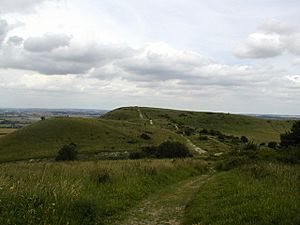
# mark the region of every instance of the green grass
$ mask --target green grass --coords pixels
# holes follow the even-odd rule
[[[299,190],[300,180],[300,169],[299,165],[295,166],[269,163],[258,163],[260,164],[250,165],[227,172],[220,173],[213,179],[200,189],[194,197],[186,211],[184,224],[199,224],[203,225],[210,224],[218,225],[225,224],[237,225],[242,224],[255,224],[259,225],[272,224],[284,225],[289,224],[300,224],[300,194]]]
[[[203,173],[206,169],[206,164],[201,160],[163,160],[119,161],[79,162],[61,163],[11,164],[4,164],[0,165],[0,224],[13,225],[21,225],[25,224],[29,225],[50,224],[62,225],[67,224],[74,225],[89,224],[107,224],[117,218],[142,199],[168,185],[193,176]]]
[[[160,128],[153,127],[149,125],[137,124],[131,122],[96,119],[70,118],[54,118],[41,121],[17,130],[0,138],[0,162],[5,161],[47,157],[52,157],[56,155],[59,149],[64,145],[73,142],[78,146],[79,153],[93,153],[107,151],[132,151],[139,150],[144,146],[158,145],[166,140],[185,141],[182,137],[170,131]],[[145,140],[139,136],[145,132],[152,138],[149,140]]]
[[[258,143],[274,141],[279,141],[280,135],[290,129],[292,125],[292,121],[280,120],[268,120],[256,118],[248,116],[222,113],[198,112],[185,111],[142,107],[126,107],[124,108],[116,109],[104,115],[103,118],[119,120],[133,121],[137,122],[148,123],[149,119],[152,119],[155,125],[164,127],[175,131],[174,123],[180,126],[188,126],[200,129],[201,128],[211,129],[220,131],[228,135],[242,136],[244,135]],[[139,117],[138,108],[144,116],[144,120]]]

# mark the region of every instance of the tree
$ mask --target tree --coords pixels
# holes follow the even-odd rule
[[[300,146],[300,121],[296,121],[293,125],[291,129],[291,131],[284,133],[286,134],[281,134],[280,139],[281,137],[281,141],[280,145],[283,147],[296,146]]]
[[[58,151],[58,155],[56,157],[56,161],[61,161],[72,160],[76,160],[78,159],[77,156],[78,153],[76,149],[76,144],[72,143],[65,145]]]

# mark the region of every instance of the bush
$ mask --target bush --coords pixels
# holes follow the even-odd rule
[[[203,135],[199,136],[199,140],[203,141],[207,141],[208,139],[208,137],[206,136],[201,136]]]
[[[254,150],[254,151],[258,149],[258,145],[252,142],[249,142],[243,146],[243,150],[249,151],[250,150]]]
[[[268,143],[268,147],[271,148],[275,149],[277,146],[277,142],[271,141],[273,142],[270,142]]]
[[[286,134],[281,134],[281,141],[280,145],[284,147],[295,146],[300,146],[300,121],[296,121],[293,125],[291,131],[289,132],[284,133]]]
[[[240,142],[247,143],[249,141],[247,137],[243,136],[241,136],[240,140],[242,141]]]
[[[194,129],[190,127],[186,127],[185,129],[184,127],[184,133],[186,136],[190,136],[190,135],[194,134],[195,130]]]
[[[166,141],[159,145],[159,146],[156,152],[155,151],[155,156],[158,158],[183,158],[187,157],[192,156],[187,147],[183,144],[179,142],[174,142]]]
[[[140,151],[134,151],[136,152],[131,152],[129,155],[129,159],[139,159],[147,157],[148,156],[144,153],[146,152]]]
[[[61,161],[72,160],[76,160],[78,159],[77,154],[78,156],[78,153],[76,149],[76,144],[72,143],[65,145],[58,151],[58,155],[56,157],[56,161]]]
[[[205,129],[203,129],[198,133],[203,134],[208,134],[209,133],[207,129],[203,128]]]
[[[129,157],[130,159],[151,158],[180,158],[191,157],[192,155],[189,151],[187,147],[183,144],[179,142],[175,142],[168,141],[161,143],[158,147],[154,146],[151,146],[143,148],[142,151],[138,152],[134,152],[130,153]]]
[[[148,134],[144,133],[142,133],[140,137],[145,140],[150,140],[151,138]]]
[[[294,147],[290,146],[292,147],[285,148],[278,150],[278,153],[277,160],[284,163],[295,164],[299,164],[300,162],[300,147]]]

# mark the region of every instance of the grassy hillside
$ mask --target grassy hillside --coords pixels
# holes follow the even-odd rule
[[[149,120],[152,120],[154,126],[161,126],[172,130],[176,130],[176,127],[183,127],[187,126],[198,129],[203,129],[203,128],[216,130],[228,135],[242,136],[246,136],[254,141],[258,143],[273,141],[279,141],[280,133],[284,133],[291,128],[292,121],[280,120],[267,120],[241,115],[220,113],[200,112],[195,112],[174,110],[142,107],[128,107],[124,108],[120,108],[112,111],[104,115],[103,118],[108,119],[132,121],[149,124]]]
[[[249,165],[226,172],[219,173],[216,177],[199,189],[199,191],[194,197],[186,209],[185,220],[183,224],[187,225],[198,224],[208,225],[209,224],[219,225],[228,224],[236,225],[245,224],[255,224],[259,225],[272,224],[282,225],[289,224],[300,224],[300,216],[299,165],[288,165],[273,163],[260,162],[253,165]]]
[[[108,151],[131,151],[140,149],[142,146],[157,145],[166,140],[170,139],[183,141],[183,138],[172,132],[159,128],[153,127],[147,124],[137,124],[125,121],[117,121],[97,119],[70,118],[54,118],[38,122],[32,125],[28,126],[6,135],[0,138],[0,161],[7,161],[11,160],[24,159],[55,156],[61,146],[73,142],[77,144],[79,152],[82,153]],[[146,140],[140,137],[144,132],[152,139]]]
[[[141,200],[167,186],[176,182],[196,176],[206,171],[206,163],[198,160],[178,160],[174,161],[170,160],[120,161],[107,161],[89,162],[38,163],[26,164],[0,164],[0,224],[11,225],[21,225],[25,224],[30,225],[63,225],[67,224],[74,225],[98,225],[110,224],[109,221],[120,216],[120,214],[126,214],[130,208],[136,205]]]

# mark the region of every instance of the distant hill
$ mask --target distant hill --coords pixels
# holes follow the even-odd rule
[[[273,120],[260,118],[244,115],[240,115],[225,113],[197,112],[165,109],[141,107],[124,107],[109,112],[103,115],[102,118],[107,119],[120,120],[144,123],[148,123],[151,119],[154,125],[170,129],[175,131],[175,126],[188,126],[197,129],[211,129],[219,131],[225,134],[239,136],[246,136],[250,139],[258,143],[273,141],[279,141],[280,135],[290,129],[293,121],[287,120]]]
[[[97,118],[56,117],[39,121],[8,134],[0,136],[0,162],[34,158],[53,157],[57,154],[58,150],[65,144],[74,143],[78,146],[79,153],[90,154],[108,152],[124,152],[137,151],[146,146],[158,145],[164,141],[169,140],[179,141],[186,144],[193,151],[206,155],[210,155],[231,150],[233,146],[231,140],[219,136],[225,135],[232,135],[238,137],[245,136],[257,143],[273,141],[279,141],[280,134],[289,130],[293,122],[288,120],[270,120],[257,118],[249,116],[222,113],[198,112],[153,108],[140,107],[124,107],[109,112]],[[203,129],[212,130],[216,135],[208,134],[205,140],[201,139],[201,134],[198,133]]]
[[[182,137],[168,130],[154,127],[147,124],[135,123],[124,121],[116,121],[104,119],[94,119],[65,117],[53,118],[37,122],[31,125],[22,128],[12,133],[6,135],[0,138],[0,161],[6,161],[24,159],[47,157],[55,156],[62,145],[74,142],[78,147],[80,153],[94,153],[106,151],[133,151],[141,148],[142,146],[157,145],[166,140],[170,139],[184,141]],[[151,137],[148,141],[140,136],[144,133]]]

